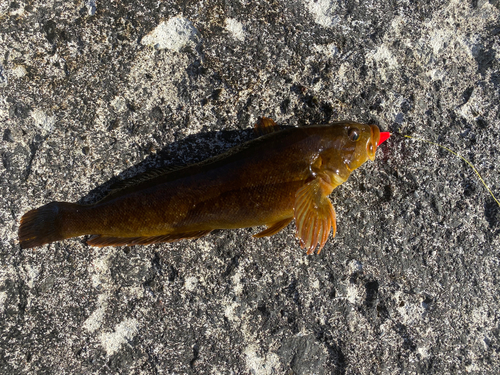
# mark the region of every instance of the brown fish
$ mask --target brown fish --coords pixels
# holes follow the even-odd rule
[[[94,235],[86,242],[93,247],[148,244],[199,238],[216,229],[232,229],[265,225],[268,227],[253,237],[274,236],[295,218],[297,230],[296,235],[309,255],[319,244],[318,253],[324,247],[332,227],[334,236],[336,229],[335,211],[328,196],[334,188],[346,181],[352,171],[369,159],[374,160],[377,146],[386,139],[389,133],[381,133],[376,125],[364,125],[352,122],[337,122],[332,124],[279,130],[273,120],[264,118],[257,129],[264,133],[269,133],[235,148],[224,154],[177,170],[154,170],[124,181],[104,199],[92,205],[83,205],[61,202],[53,202],[27,213],[20,219],[19,240],[22,248],[29,248],[81,235]]]

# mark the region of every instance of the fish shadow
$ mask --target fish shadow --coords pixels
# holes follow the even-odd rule
[[[77,203],[87,205],[96,203],[108,195],[114,186],[125,180],[130,179],[155,169],[165,169],[182,167],[194,164],[222,154],[234,147],[260,137],[252,128],[242,130],[229,130],[205,132],[189,135],[182,139],[166,145],[160,150],[156,152],[152,152],[143,160],[137,164],[126,169],[109,180],[96,187],[79,199]],[[283,126],[279,129],[291,128],[291,126]]]

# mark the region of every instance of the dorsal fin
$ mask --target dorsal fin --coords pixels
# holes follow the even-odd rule
[[[116,198],[124,193],[127,193],[127,188],[131,188],[139,184],[161,176],[187,167],[184,165],[180,165],[178,166],[169,166],[152,169],[144,172],[132,177],[116,182],[109,187],[109,193],[103,198],[98,202],[102,203],[111,199]]]
[[[152,169],[146,171],[135,176],[116,182],[110,186],[110,193],[114,193],[125,188],[129,187],[162,175],[168,173],[184,168],[187,165],[180,165],[178,166],[169,166]]]
[[[280,127],[270,118],[265,117],[261,117],[254,126],[254,132],[259,136],[272,133],[280,130]]]

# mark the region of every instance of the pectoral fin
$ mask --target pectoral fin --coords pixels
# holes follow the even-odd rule
[[[297,229],[296,236],[300,239],[301,247],[306,249],[308,254],[312,254],[319,243],[318,254],[324,246],[328,238],[331,229],[333,226],[333,236],[335,236],[336,226],[335,211],[328,197],[333,188],[320,177],[317,178],[308,183],[298,190],[295,197],[294,213]]]
[[[271,236],[277,233],[287,226],[292,220],[294,218],[292,217],[285,219],[276,223],[269,225],[268,224],[268,228],[254,235],[253,236],[253,237],[258,238],[269,236]]]

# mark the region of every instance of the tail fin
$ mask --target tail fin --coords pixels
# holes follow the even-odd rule
[[[70,203],[56,202],[52,202],[37,209],[32,210],[23,215],[21,219],[18,235],[21,248],[24,249],[40,246],[49,243],[71,237],[72,235],[65,235],[62,230],[63,220],[63,213],[67,213],[75,210],[79,205]]]

